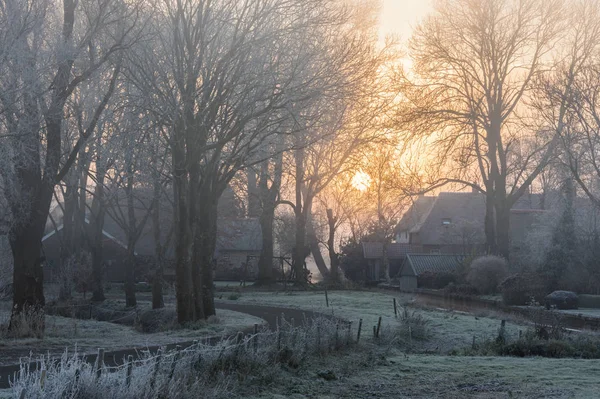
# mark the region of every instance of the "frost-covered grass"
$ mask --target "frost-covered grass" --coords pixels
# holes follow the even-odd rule
[[[355,325],[362,318],[365,337],[372,336],[371,328],[378,323],[378,318],[382,316],[382,326],[393,329],[399,322],[394,314],[393,297],[397,300],[398,312],[402,311],[402,306],[407,306],[411,312],[415,310],[427,321],[431,336],[429,340],[421,341],[413,350],[446,353],[454,349],[471,345],[474,336],[477,342],[497,336],[501,320],[504,316],[491,312],[482,312],[474,314],[421,307],[413,295],[400,293],[390,293],[378,291],[328,291],[329,307],[326,307],[325,291],[313,292],[292,291],[284,292],[269,292],[243,291],[235,301],[239,303],[249,303],[273,306],[281,306],[314,311],[330,314],[352,321]],[[506,320],[506,338],[517,338],[520,330],[525,330],[525,324],[519,321]],[[227,301],[227,295],[223,293],[222,300]]]
[[[257,389],[264,388],[277,378],[277,373],[282,369],[296,369],[302,366],[309,358],[342,349],[353,343],[344,326],[326,318],[319,318],[301,326],[295,326],[283,321],[279,330],[273,332],[265,330],[245,337],[239,336],[233,339],[225,340],[214,346],[198,343],[186,349],[151,356],[147,355],[141,359],[114,369],[101,368],[99,375],[96,366],[82,362],[79,357],[64,354],[59,362],[44,360],[41,370],[30,371],[24,365],[10,392],[13,397],[36,398],[107,398],[228,398],[238,391],[241,383],[247,392],[252,392],[252,385]]]
[[[46,315],[46,330],[43,338],[16,338],[0,337],[0,365],[13,364],[18,363],[21,357],[28,356],[30,352],[37,353],[49,353],[58,356],[68,347],[72,350],[76,346],[80,353],[94,352],[101,347],[107,350],[115,350],[133,347],[141,347],[161,345],[183,341],[189,341],[207,336],[226,334],[232,334],[251,327],[255,324],[263,324],[265,320],[243,313],[226,310],[218,310],[218,318],[209,323],[198,323],[189,329],[179,328],[149,334],[140,332],[135,327],[94,320],[84,320],[59,316]],[[6,326],[10,316],[10,307],[5,306],[0,311],[0,324]]]
[[[594,308],[578,308],[580,309],[561,310],[557,309],[553,311],[555,311],[561,313],[569,314],[580,315],[591,317],[600,317],[600,309]]]

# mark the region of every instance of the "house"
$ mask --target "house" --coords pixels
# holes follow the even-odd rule
[[[418,288],[418,278],[426,273],[436,274],[435,275],[455,273],[462,265],[464,257],[460,255],[444,254],[417,254],[411,253],[406,255],[405,259],[398,277],[401,290],[413,290]]]
[[[257,272],[257,261],[262,247],[262,235],[258,219],[239,217],[241,212],[231,189],[226,191],[219,204],[219,217],[217,223],[217,235],[215,255],[215,278],[238,278],[243,274],[246,279],[253,279]],[[127,251],[127,210],[124,192],[119,192],[109,200],[103,228],[103,256],[105,264],[105,282],[122,282],[125,278],[124,270]],[[145,223],[135,245],[136,265],[136,279],[143,280],[147,278],[146,274],[155,257],[156,245],[152,221],[147,215],[151,199],[151,192],[138,187],[135,191],[134,211],[138,224],[145,219]],[[50,224],[43,240],[43,246],[47,262],[44,271],[47,281],[56,281],[59,275],[62,215],[54,215],[55,222]],[[168,198],[160,198],[160,238],[162,246],[167,244],[164,255],[166,261],[165,278],[171,279],[175,276],[172,265],[174,257],[174,244],[172,236],[173,216],[172,205]],[[86,249],[90,249],[85,237],[82,244]],[[91,237],[90,230],[84,236]],[[87,231],[90,223],[86,221]]]
[[[365,281],[378,281],[382,279],[384,270],[383,266],[384,256],[384,250],[389,263],[390,271],[390,276],[395,276],[399,271],[407,253],[412,252],[421,252],[421,246],[402,243],[389,243],[385,245],[381,242],[370,242],[364,241],[361,243],[363,251],[363,257],[367,262],[367,266],[365,270]]]
[[[443,192],[436,196],[421,196],[417,198],[411,207],[403,216],[396,228],[396,242],[422,246],[423,253],[442,254],[465,254],[484,251],[485,238],[484,225],[486,209],[486,199],[484,194],[477,192]],[[516,250],[523,242],[536,219],[550,210],[556,208],[559,195],[526,194],[517,201],[511,210],[510,221],[510,229],[511,241]]]
[[[215,274],[215,279],[220,280],[253,280],[258,274],[258,259],[260,255],[262,247],[262,235],[260,223],[257,218],[222,218],[218,220],[217,231],[217,238],[215,256],[216,263]]]
[[[125,243],[103,229],[102,233],[103,237],[103,256],[105,268],[105,273],[104,278],[106,282],[123,282],[125,279],[125,261],[127,257],[127,247]],[[59,282],[62,278],[60,269],[61,255],[61,244],[63,229],[62,224],[47,232],[42,239],[42,248],[45,261],[43,268],[45,282]],[[86,229],[85,236],[82,242],[82,247],[89,252],[90,246],[87,237],[92,237],[92,232],[89,220],[85,220]]]

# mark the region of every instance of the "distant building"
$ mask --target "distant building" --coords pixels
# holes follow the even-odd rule
[[[460,255],[446,254],[407,254],[402,266],[398,279],[402,290],[412,290],[418,288],[418,278],[426,273],[435,274],[452,274],[459,270],[463,263],[464,257]]]
[[[380,242],[372,242],[362,241],[363,256],[366,262],[365,275],[364,277],[365,281],[378,281],[382,279],[384,269],[383,265],[384,259],[384,251],[389,263],[390,270],[390,276],[396,276],[399,272],[406,256],[409,253],[417,253],[422,251],[421,246],[402,243],[388,243],[384,248],[384,244]]]
[[[396,242],[422,246],[423,253],[442,254],[465,254],[484,251],[485,233],[484,229],[486,206],[486,199],[484,194],[475,192],[443,192],[436,196],[419,196],[403,216],[396,228]],[[545,213],[555,205],[557,196],[553,196],[553,203],[549,203],[549,199],[541,194],[527,194],[520,198],[511,209],[510,222],[510,235],[513,248],[517,250],[525,239],[526,235],[538,216]]]
[[[403,276],[406,286],[415,286],[418,273],[411,277],[412,270],[407,269],[409,255],[414,257],[415,261],[426,261],[448,264],[447,260],[485,253],[485,233],[484,229],[486,206],[484,194],[477,192],[443,192],[436,196],[421,195],[415,199],[411,207],[404,213],[395,230],[395,243],[387,245],[387,257],[390,263],[390,277]],[[511,209],[510,220],[511,260],[516,265],[520,262],[531,262],[532,242],[534,247],[544,253],[556,222],[563,208],[563,196],[556,192],[543,194],[524,194]],[[574,206],[578,234],[588,235],[598,231],[599,211],[586,197],[577,197]],[[365,280],[382,280],[384,243],[370,242],[363,242],[363,256],[365,260]],[[448,257],[423,257],[423,255],[448,255]]]
[[[260,225],[257,218],[245,218],[239,216],[242,212],[232,189],[227,189],[219,203],[216,248],[214,257],[215,279],[237,278],[254,279],[257,272],[257,261],[261,251],[262,237]],[[127,216],[126,202],[122,192],[117,198],[112,198],[111,207],[106,213],[103,229],[103,256],[105,268],[105,282],[123,282],[125,278],[125,265],[127,250],[127,233],[125,229]],[[46,281],[56,281],[58,277],[58,267],[60,263],[60,253],[62,225],[62,215],[53,215],[56,224],[49,223],[42,243],[46,261],[44,272]],[[139,238],[135,245],[136,265],[136,280],[146,280],[148,266],[153,263],[156,245],[151,218],[147,218]],[[171,236],[173,224],[173,211],[171,203],[168,199],[162,198],[160,206],[161,245],[168,244],[165,253],[165,278],[174,279],[173,261],[174,257],[174,242]],[[138,188],[135,194],[135,212],[138,222],[144,218],[150,203],[150,193]],[[88,241],[91,236],[89,221],[86,221],[86,236],[82,241],[82,247],[89,250],[90,246]]]

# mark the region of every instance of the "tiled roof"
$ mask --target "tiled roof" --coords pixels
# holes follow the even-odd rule
[[[464,257],[457,255],[435,254],[406,254],[405,266],[411,267],[417,276],[425,272],[440,273],[451,273],[457,270],[462,264]]]
[[[388,259],[404,259],[407,254],[411,252],[419,252],[422,250],[422,246],[402,243],[389,243],[386,247]],[[379,259],[383,258],[383,242],[362,242],[363,252],[364,259]]]

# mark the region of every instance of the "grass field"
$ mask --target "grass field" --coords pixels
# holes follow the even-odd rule
[[[450,398],[454,399],[467,398],[597,398],[600,391],[600,382],[597,377],[600,371],[598,361],[569,359],[473,357],[461,357],[430,355],[393,355],[386,358],[365,360],[364,354],[345,354],[327,362],[317,363],[297,373],[284,376],[265,393],[246,396],[253,399],[314,398],[332,399],[337,398]],[[337,379],[328,382],[318,377],[316,372],[326,366],[336,375]]]
[[[324,292],[262,292],[250,291],[240,293],[235,302],[260,304],[298,308],[330,314],[344,318],[353,322],[355,326],[362,317],[366,335],[378,321],[381,315],[383,327],[393,328],[399,324],[394,314],[393,299],[396,298],[399,313],[405,305],[408,311],[420,314],[429,321],[429,327],[433,335],[432,339],[424,342],[420,342],[418,350],[427,352],[446,353],[456,348],[461,348],[472,344],[474,336],[477,342],[496,336],[500,325],[500,320],[503,316],[490,312],[483,314],[475,315],[451,311],[422,308],[413,295],[397,293],[392,294],[378,291],[333,291],[328,293],[329,307],[327,307]],[[506,333],[508,338],[517,338],[520,330],[524,330],[527,326],[521,322],[508,320],[506,324]],[[224,301],[232,302],[227,294],[223,293],[220,298]]]
[[[329,313],[355,321],[362,317],[367,328],[364,333],[371,336],[370,329],[381,315],[384,324],[391,328],[397,325],[393,309],[393,297],[401,305],[406,305],[411,312],[416,311],[428,320],[433,334],[431,338],[410,348],[395,347],[380,349],[380,358],[365,360],[374,354],[357,353],[349,354],[333,359],[323,359],[322,364],[314,364],[302,371],[285,376],[279,383],[271,386],[266,393],[248,396],[256,399],[273,398],[482,398],[600,398],[600,364],[597,360],[497,357],[447,356],[448,351],[470,346],[475,335],[476,340],[495,337],[503,315],[492,313],[474,315],[458,312],[421,308],[413,296],[374,291],[334,291],[328,293],[330,307],[326,307],[324,292],[302,292],[278,293],[241,291],[238,302],[285,306]],[[515,338],[528,326],[524,321],[508,320],[507,325],[508,339]],[[324,368],[332,369],[338,378],[332,381],[326,381],[316,376],[317,371]]]
[[[76,347],[80,353],[95,352],[99,347],[108,350],[115,350],[132,347],[141,347],[167,344],[182,341],[188,341],[208,336],[224,334],[232,334],[243,329],[252,327],[255,323],[262,324],[263,320],[244,313],[225,310],[219,310],[218,318],[206,323],[199,323],[191,329],[179,328],[149,334],[140,332],[133,327],[95,320],[83,320],[58,316],[46,315],[46,332],[44,338],[28,338],[16,339],[0,337],[0,365],[18,363],[20,357],[27,356],[30,352],[34,354],[48,354],[59,355],[68,347],[70,351]],[[8,323],[10,312],[10,303],[0,301],[0,324]],[[150,304],[142,301],[139,305],[150,308]]]

